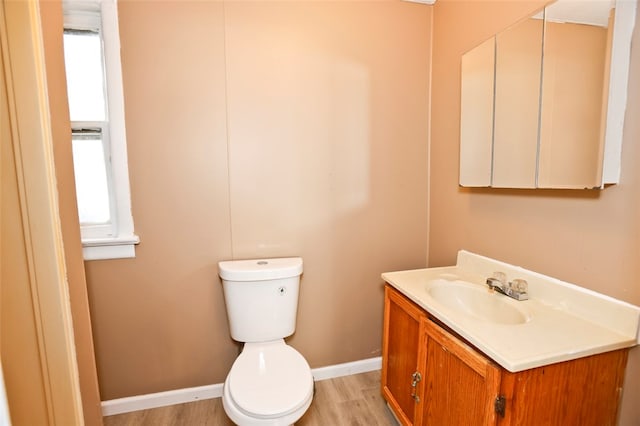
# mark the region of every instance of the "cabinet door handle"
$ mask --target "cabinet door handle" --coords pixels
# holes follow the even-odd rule
[[[418,381],[419,383],[422,379],[421,374],[417,371],[412,374],[412,378],[411,387],[412,387],[411,396],[417,404],[418,403],[420,402],[420,398],[417,394],[416,392]]]

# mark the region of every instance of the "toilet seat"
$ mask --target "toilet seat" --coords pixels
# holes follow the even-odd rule
[[[228,376],[229,395],[238,409],[246,415],[255,418],[270,419],[284,416],[298,409],[309,402],[313,392],[313,377],[308,364],[304,357],[281,339],[276,341],[255,343],[246,343],[243,350],[234,363]]]

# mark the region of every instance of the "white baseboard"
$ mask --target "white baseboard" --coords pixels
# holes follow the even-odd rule
[[[376,357],[374,358],[366,359],[357,361],[323,367],[312,369],[312,373],[315,381],[319,381],[344,376],[368,372],[381,369],[382,361],[381,357]]]
[[[116,399],[101,402],[103,416],[106,416],[130,412],[190,402],[194,402],[200,400],[222,397],[223,383],[210,385],[180,389]]]
[[[183,403],[194,402],[200,400],[222,397],[223,383],[215,384],[135,396],[110,400],[102,402],[102,414],[106,416]],[[358,361],[311,369],[315,381],[325,380],[333,378],[373,371],[381,369],[381,356]]]

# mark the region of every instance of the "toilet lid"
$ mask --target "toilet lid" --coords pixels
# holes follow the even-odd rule
[[[277,343],[255,344],[246,346],[234,363],[229,375],[229,387],[230,395],[238,407],[248,415],[255,417],[268,418],[281,416],[300,407],[306,402],[313,392],[313,377],[308,364],[304,358],[294,349],[282,342]]]

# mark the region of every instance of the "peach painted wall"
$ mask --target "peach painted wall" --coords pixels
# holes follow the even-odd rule
[[[633,42],[628,105],[624,133],[622,175],[620,184],[600,190],[530,190],[462,189],[458,185],[460,86],[460,58],[463,53],[496,32],[544,5],[543,1],[478,1],[438,0],[434,8],[432,106],[430,164],[431,185],[430,191],[429,266],[454,265],[457,250],[465,249],[541,272],[635,304],[640,305],[640,193],[640,149],[636,142],[640,137],[640,26],[636,25]],[[640,418],[640,407],[637,403],[640,392],[640,347],[630,352],[620,417],[620,426],[637,425]]]
[[[119,1],[129,160],[134,222],[141,241],[134,259],[86,262],[101,395],[104,400],[167,390],[222,382],[239,350],[229,335],[217,262],[224,259],[302,255],[304,262],[297,331],[288,341],[316,367],[380,356],[383,303],[381,272],[425,266],[427,253],[427,168],[431,7],[397,0],[344,2],[322,1],[185,1],[145,2]]]

